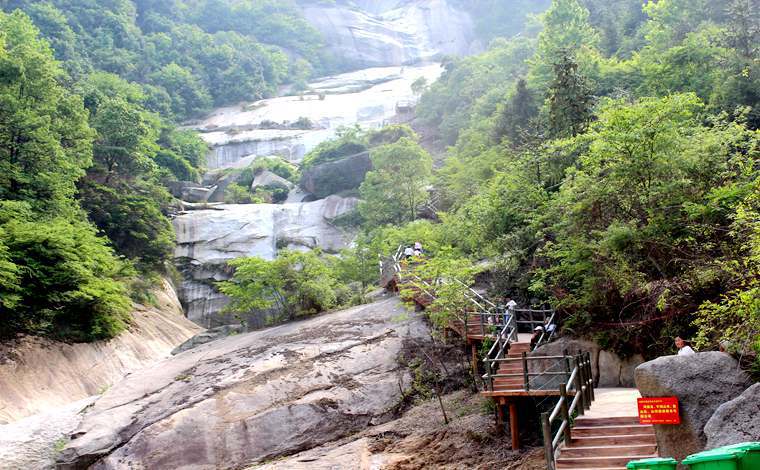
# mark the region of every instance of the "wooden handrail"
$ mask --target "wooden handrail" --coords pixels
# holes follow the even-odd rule
[[[542,413],[541,418],[546,461],[548,470],[555,470],[555,454],[562,441],[566,446],[570,444],[572,437],[572,417],[577,410],[579,415],[583,415],[586,409],[590,408],[591,403],[594,399],[594,386],[591,365],[591,357],[589,352],[584,352],[573,357],[575,364],[567,382],[559,386],[560,397],[551,413]],[[552,436],[552,425],[560,416],[562,420],[556,434]],[[568,405],[569,396],[567,388],[568,383],[574,386],[572,402]]]

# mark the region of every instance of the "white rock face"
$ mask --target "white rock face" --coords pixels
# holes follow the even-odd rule
[[[353,236],[329,224],[331,220],[355,209],[358,203],[358,199],[333,196],[326,199],[313,202],[276,205],[267,204],[245,205],[224,205],[214,208],[219,210],[196,211],[174,218],[174,224],[177,240],[175,260],[185,276],[179,293],[189,319],[203,326],[212,327],[236,322],[233,318],[217,314],[228,302],[213,286],[214,282],[229,279],[231,272],[226,266],[228,261],[242,257],[257,257],[273,260],[279,248],[304,249],[321,248],[327,251],[335,252],[348,246]]]
[[[132,315],[132,324],[130,329],[111,340],[84,344],[68,344],[35,337],[27,337],[0,345],[0,424],[11,422],[41,412],[46,412],[99,393],[128,373],[150,365],[168,356],[174,348],[201,331],[199,327],[185,318],[173,287],[166,280],[153,291],[158,306],[137,306]]]
[[[366,128],[379,128],[396,114],[396,105],[400,102],[413,102],[415,98],[410,85],[421,76],[431,83],[440,76],[442,70],[439,64],[421,66],[373,68],[326,78],[310,84],[310,88],[325,95],[323,100],[316,95],[280,97],[257,102],[253,110],[242,106],[233,106],[218,109],[196,126],[211,149],[207,159],[209,170],[240,167],[242,161],[251,162],[255,156],[280,156],[294,163],[300,162],[306,154],[320,143],[333,137],[338,127],[358,124]],[[278,123],[297,121],[301,117],[307,118],[318,127],[312,130],[258,129],[254,128],[266,120]]]
[[[350,5],[340,2],[330,5],[316,3],[303,8],[305,18],[322,33],[328,48],[338,57],[349,58],[352,64],[365,67],[411,64],[445,55],[465,55],[478,51],[481,47],[475,37],[472,19],[469,14],[454,7],[447,0],[387,0],[375,1],[363,0]]]
[[[424,342],[430,334],[422,318],[412,313],[402,320],[405,309],[396,298],[380,302],[206,344],[180,354],[121,382],[113,387],[88,410],[74,440],[62,454],[59,468],[126,469],[202,469],[236,468],[314,447],[389,420],[403,389],[410,385],[409,373],[396,360],[409,340]]]

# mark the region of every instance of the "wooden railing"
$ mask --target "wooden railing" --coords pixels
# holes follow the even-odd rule
[[[513,358],[505,357],[504,352],[499,352],[496,358],[488,358],[484,360],[486,367],[486,372],[483,377],[489,391],[494,391],[494,379],[501,378],[522,378],[523,391],[527,392],[539,390],[548,390],[551,386],[553,377],[563,377],[568,378],[572,372],[568,369],[569,364],[567,356],[528,356],[528,352],[522,352],[521,357]],[[503,363],[521,363],[522,371],[518,373],[502,374],[498,373],[499,367]],[[548,384],[542,384],[536,385],[534,378],[542,378],[547,379]],[[532,365],[539,362],[543,366],[543,370],[536,370]],[[551,361],[551,366],[546,367],[546,364]]]
[[[565,360],[569,367],[569,361],[573,360],[574,366],[566,381],[559,385],[559,399],[551,413],[542,413],[541,418],[542,430],[546,460],[548,470],[555,470],[555,456],[560,444],[570,445],[572,438],[572,430],[575,414],[584,415],[595,398],[590,352],[585,352],[572,357],[566,355]],[[555,434],[552,433],[552,427],[555,422],[559,422],[559,426]]]

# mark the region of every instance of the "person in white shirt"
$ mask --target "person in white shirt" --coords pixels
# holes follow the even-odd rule
[[[414,255],[414,249],[411,247],[406,247],[404,251],[404,257],[408,259],[413,257]]]
[[[679,349],[678,354],[679,356],[683,356],[692,355],[696,354],[694,350],[680,337],[675,337],[675,346]]]

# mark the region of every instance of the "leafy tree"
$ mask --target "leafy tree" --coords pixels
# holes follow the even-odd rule
[[[579,138],[588,139],[590,145],[553,203],[551,242],[545,249],[552,266],[547,271],[551,284],[563,292],[561,301],[588,319],[610,318],[626,313],[634,318],[647,319],[661,315],[676,317],[693,309],[716,294],[722,274],[711,265],[714,259],[732,255],[732,243],[726,238],[727,214],[711,210],[709,219],[699,207],[709,207],[718,187],[723,187],[718,194],[732,195],[724,204],[748,192],[745,167],[758,138],[738,124],[716,121],[712,128],[701,126],[699,116],[703,105],[692,93],[660,99],[644,98],[633,104],[619,101],[606,103],[590,133]],[[636,304],[636,315],[625,310]]]
[[[497,111],[498,115],[498,121],[495,128],[495,137],[498,142],[503,138],[506,137],[514,147],[519,147],[526,143],[527,139],[526,135],[530,126],[532,120],[536,119],[538,115],[538,109],[535,98],[528,88],[527,83],[524,79],[520,79],[517,83],[515,89],[507,102],[501,105]]]
[[[360,212],[370,225],[380,225],[386,223],[396,223],[415,220],[420,206],[427,200],[426,186],[432,171],[432,158],[416,141],[405,137],[395,143],[378,147],[371,152],[373,170],[368,173],[360,188],[361,197]]]
[[[182,117],[197,115],[210,109],[212,102],[211,98],[191,71],[175,63],[171,63],[163,67],[158,71],[151,75],[151,80],[154,84],[167,90],[171,90],[172,106],[172,110],[175,115]]]
[[[3,320],[0,324],[0,335],[5,336],[19,331],[81,341],[109,338],[126,328],[130,304],[123,285],[117,280],[122,268],[103,238],[97,237],[94,230],[84,222],[59,218],[42,222],[23,220],[16,217],[3,225],[3,238],[0,243],[7,246],[7,257],[16,267],[17,286],[4,286],[0,291],[5,295],[10,290],[9,302],[4,300],[0,308]]]
[[[161,203],[168,204],[170,196],[164,189],[140,182],[127,187],[115,187],[91,181],[85,181],[81,184],[80,193],[83,207],[100,231],[107,236],[118,253],[134,261],[145,271],[164,268],[163,263],[170,258],[173,251],[175,238],[172,226],[161,210]]]
[[[422,95],[416,111],[418,117],[426,124],[437,129],[444,145],[455,145],[461,131],[474,122],[490,117],[517,80],[524,77],[527,72],[527,61],[535,52],[535,40],[521,38],[513,41],[496,40],[491,43],[488,50],[483,54],[456,60],[449,63],[439,80],[431,85],[428,91]]]
[[[592,119],[592,109],[594,102],[594,98],[585,78],[579,73],[577,63],[568,54],[563,54],[558,62],[554,64],[555,77],[550,85],[548,98],[549,110],[549,121],[552,132],[556,136],[575,136],[585,131]]]
[[[61,70],[52,57],[52,52],[48,45],[37,37],[38,33],[28,17],[19,11],[9,15],[0,13],[0,30],[4,33],[0,41],[0,107],[3,118],[0,124],[0,199],[26,201],[33,205],[37,210],[55,212],[67,207],[75,191],[74,182],[83,175],[91,160],[91,131],[87,124],[87,115],[80,98],[69,93],[56,81],[61,75]]]
[[[545,90],[553,77],[553,64],[557,63],[561,58],[569,53],[576,54],[584,60],[583,69],[588,65],[584,62],[588,59],[592,60],[599,43],[599,35],[591,26],[589,20],[589,11],[580,4],[578,0],[553,0],[551,7],[543,16],[544,29],[539,36],[538,47],[535,55],[531,61],[531,69],[528,81],[534,89]],[[585,53],[579,53],[582,49]]]
[[[337,160],[353,155],[365,152],[368,148],[365,136],[359,127],[352,127],[339,129],[335,139],[329,140],[321,143],[306,155],[301,166],[304,170],[317,165]]]
[[[259,258],[241,258],[228,263],[236,270],[232,279],[219,284],[220,291],[232,298],[228,311],[238,313],[248,313],[252,311],[263,310],[273,311],[269,323],[316,313],[332,308],[338,303],[337,295],[338,281],[318,252],[312,251],[307,252],[281,251],[275,260],[269,261]]]

